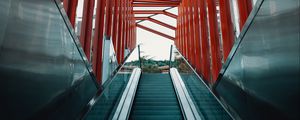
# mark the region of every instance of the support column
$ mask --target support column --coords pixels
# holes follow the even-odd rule
[[[252,10],[252,0],[237,0],[239,10],[240,22],[239,20],[240,29],[241,31],[248,17]]]
[[[223,58],[224,62],[225,62],[232,48],[234,40],[233,26],[230,11],[230,5],[228,0],[219,0],[220,11],[221,25],[222,36],[223,48]]]
[[[73,28],[75,28],[76,13],[77,6],[78,2],[78,0],[64,0],[63,4],[66,12],[69,18],[71,25],[72,23]]]
[[[82,19],[81,27],[80,42],[86,55],[88,60],[90,61],[91,47],[92,28],[93,20],[94,4],[95,1],[93,0],[85,0],[84,3]]]
[[[105,2],[105,0],[98,0],[97,3],[96,17],[94,37],[93,44],[93,57],[92,61],[93,69],[96,75],[97,81],[101,86],[102,82],[102,56],[103,46],[103,42],[104,20]]]
[[[212,62],[212,83],[214,83],[217,78],[221,68],[221,54],[219,40],[218,24],[217,22],[216,5],[216,0],[206,0],[208,9],[209,22],[209,26],[210,34],[209,33],[210,39],[210,43],[211,43],[210,47]]]
[[[190,62],[193,67],[195,67],[195,46],[194,48],[195,44],[194,42],[195,40],[194,35],[195,33],[193,21],[194,21],[193,16],[193,12],[191,0],[187,0],[188,8],[188,19],[189,19],[188,23],[188,27],[189,31],[188,30],[189,42],[189,47],[188,45],[189,50]]]
[[[201,65],[202,67],[201,62],[202,64],[201,57],[202,52],[201,54],[201,52],[200,39],[201,41],[200,37],[201,33],[199,16],[199,0],[193,0],[194,13],[195,21],[194,20],[195,28],[195,54],[196,54],[195,58],[196,62],[194,63],[196,63],[196,67],[195,67],[197,72],[200,74],[201,72]]]
[[[201,0],[199,1],[200,13],[200,19],[201,35],[201,39],[200,43],[201,47],[201,52],[202,70],[202,75],[205,80],[208,81],[210,80],[210,59],[209,48],[210,50],[208,39],[208,35],[207,30],[208,32],[207,25],[207,20],[206,7],[205,0]]]

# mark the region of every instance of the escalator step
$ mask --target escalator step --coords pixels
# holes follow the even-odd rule
[[[144,73],[141,77],[135,98],[132,110],[131,111],[130,119],[139,120],[139,119],[146,120],[154,120],[165,119],[176,120],[183,119],[182,116],[179,104],[178,103],[177,99],[169,74],[156,74]]]

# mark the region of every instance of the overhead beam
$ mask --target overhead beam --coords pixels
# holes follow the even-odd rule
[[[148,17],[135,17],[135,20],[148,20],[150,18]]]
[[[136,20],[147,20],[151,22],[155,23],[168,28],[174,30],[176,30],[176,27],[173,26],[158,20],[154,19],[150,17],[135,17]]]
[[[148,31],[161,36],[167,38],[171,40],[175,40],[175,38],[169,35],[163,33],[155,30],[139,24],[135,24],[137,25],[135,26]]]
[[[133,7],[175,7],[179,5],[179,3],[133,3]]]
[[[174,14],[166,11],[164,10],[136,10],[135,9],[134,14],[163,14],[172,18],[177,19],[177,15]]]
[[[134,10],[133,13],[136,14],[164,14],[164,11],[162,10]]]
[[[176,27],[172,26],[168,24],[152,18],[147,19],[152,22],[160,25],[168,28],[174,30],[176,30]]]
[[[134,0],[134,2],[181,2],[181,0]]]

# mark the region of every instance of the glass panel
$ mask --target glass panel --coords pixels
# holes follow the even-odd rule
[[[172,67],[173,67],[177,68],[180,75],[194,103],[195,104],[198,111],[201,115],[202,119],[209,120],[230,120],[231,118],[229,115],[221,105],[216,99],[216,97],[212,94],[210,90],[203,81],[200,77],[198,77],[191,67],[183,57],[178,51],[175,47],[172,52]]]
[[[300,76],[299,72],[300,64],[299,65],[300,57],[300,40],[299,36],[300,30],[300,0],[259,0],[257,6],[262,2],[262,7],[256,6],[256,11],[258,11],[252,21],[248,21],[249,26],[248,30],[244,32],[244,36],[240,36],[241,42],[237,45],[236,50],[227,68],[224,68],[225,72],[222,78],[217,85],[216,90],[221,99],[225,103],[231,108],[231,112],[235,112],[240,119],[247,119],[251,120],[258,119],[300,119],[299,112],[300,114]]]
[[[1,96],[0,109],[0,113],[1,119],[40,119],[44,118],[51,119],[75,119],[80,113],[83,108],[96,93],[97,90],[95,82],[91,76],[75,42],[69,31],[69,30],[62,17],[60,11],[54,1],[44,0],[2,0],[0,3],[0,53],[0,92]]]
[[[112,79],[112,80],[107,82],[106,86],[101,94],[97,99],[91,110],[87,115],[85,119],[89,120],[93,120],[97,119],[99,120],[110,119],[112,118],[120,98],[126,86],[132,72],[134,68],[139,67],[138,56],[138,50],[137,48],[133,50],[133,51],[129,56],[124,64],[121,68]]]

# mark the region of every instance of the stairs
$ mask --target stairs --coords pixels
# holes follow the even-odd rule
[[[130,119],[139,120],[139,119],[146,120],[160,120],[158,119],[165,120],[169,119],[172,120],[178,120],[183,119],[182,116],[179,104],[177,100],[177,97],[175,93],[171,79],[169,75],[170,74],[152,73],[143,73],[141,77],[135,98],[131,112]]]

